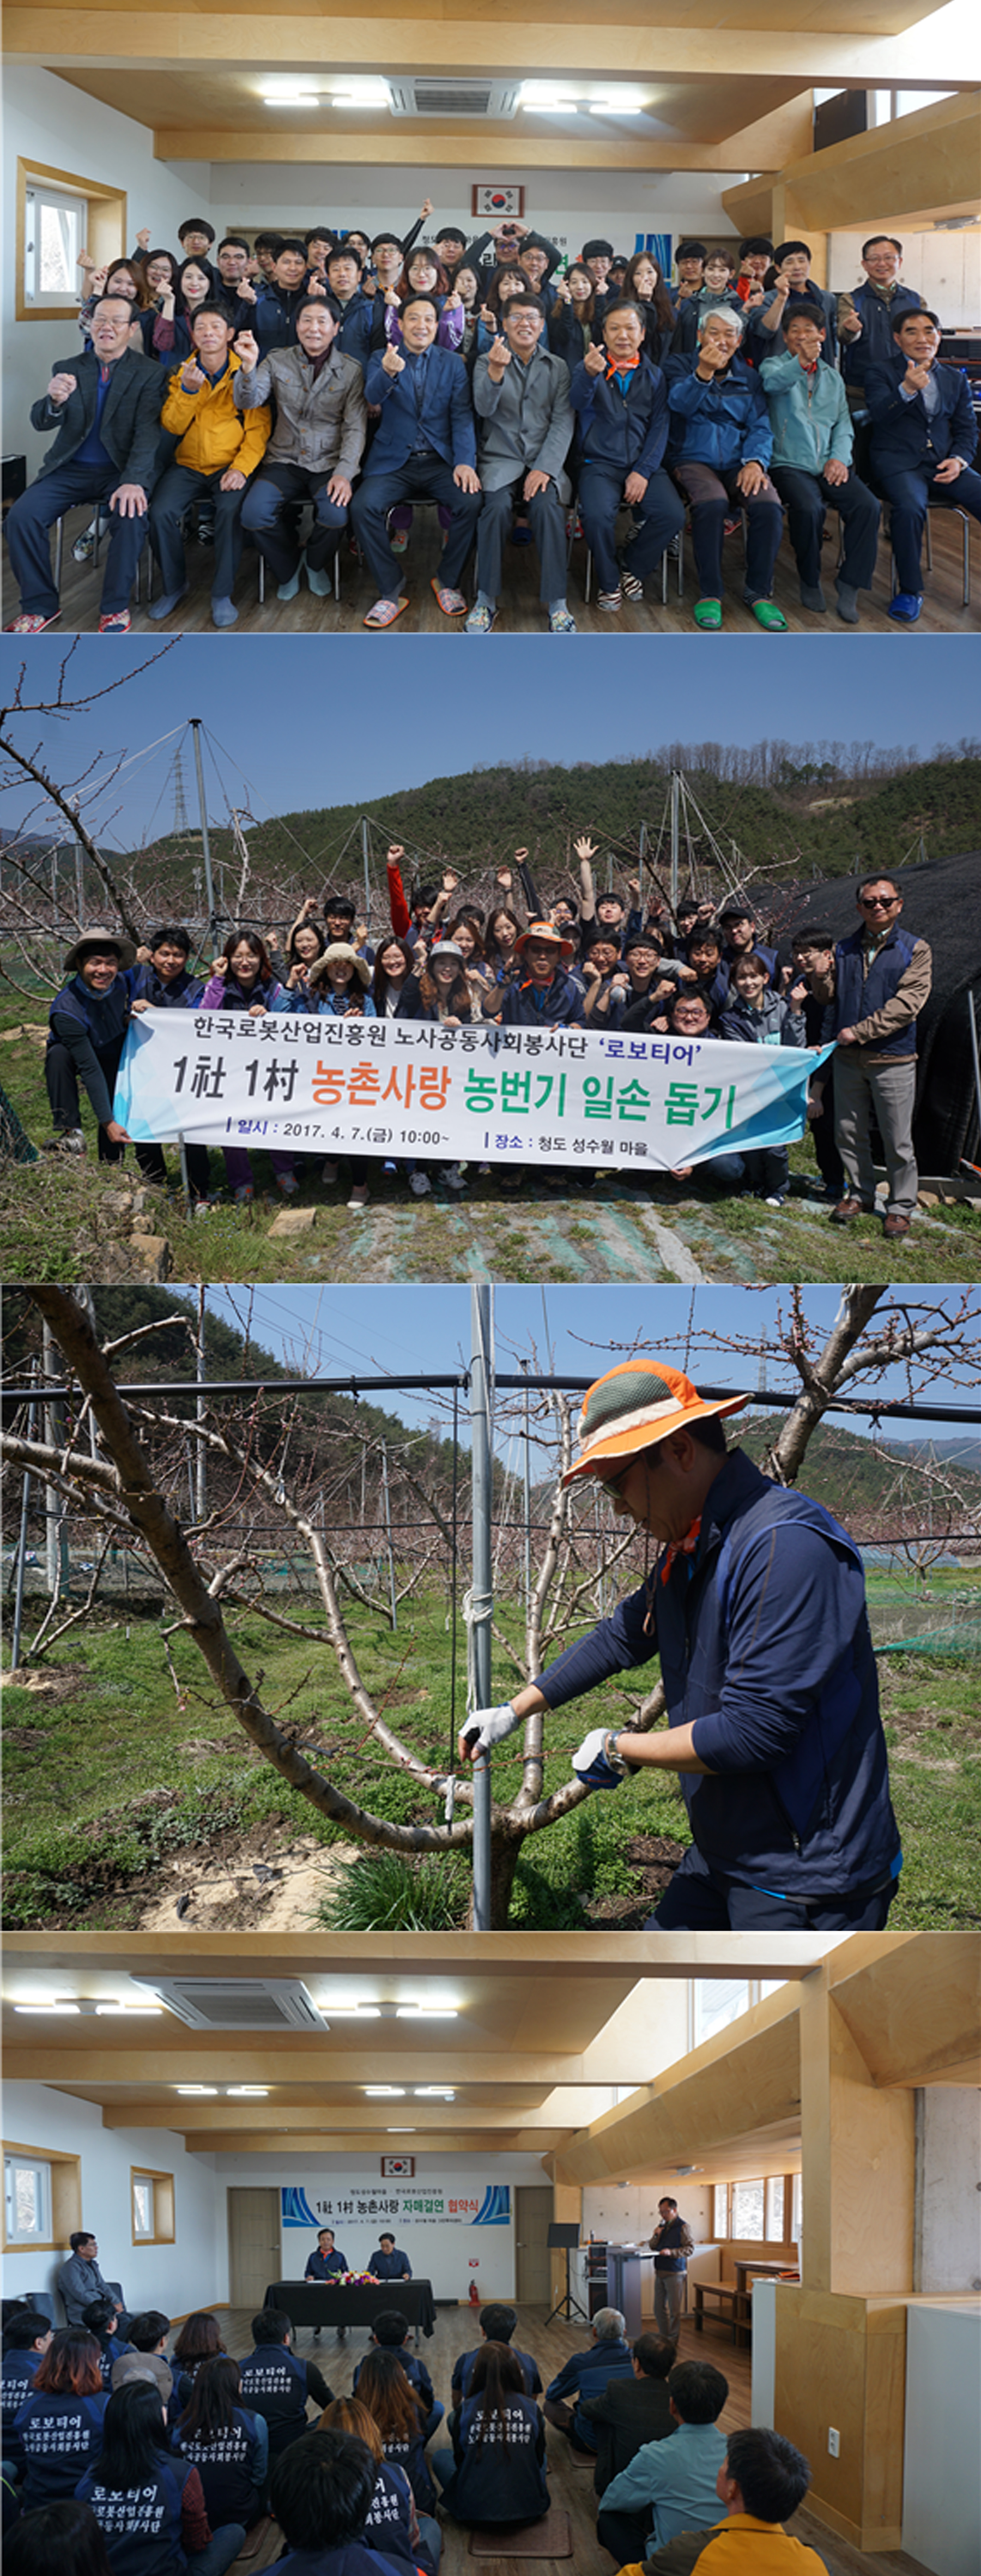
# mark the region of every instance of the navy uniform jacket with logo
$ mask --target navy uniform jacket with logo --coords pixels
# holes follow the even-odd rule
[[[15,2435],[20,2441],[25,2467],[23,2498],[25,2510],[73,2495],[79,2480],[101,2449],[103,2420],[109,2397],[105,2393],[89,2396],[31,2391],[15,2420]]]
[[[538,2519],[549,2510],[544,2422],[533,2399],[510,2392],[504,2400],[505,2423],[493,2416],[480,2439],[484,2413],[484,2391],[475,2397],[465,2401],[452,2428],[456,2469],[443,2490],[442,2504],[461,2522],[479,2524],[524,2524]]]
[[[0,2401],[0,2422],[2,2426],[2,2452],[4,2460],[12,2464],[21,2462],[23,2456],[21,2440],[15,2429],[15,2420],[28,2395],[33,2393],[34,2377],[42,2358],[40,2353],[27,2349],[12,2349],[3,2355]]]
[[[257,2346],[241,2366],[241,2397],[246,2407],[263,2416],[268,2424],[270,2457],[274,2458],[305,2430],[307,2397],[311,2394],[322,2408],[332,2403],[332,2394],[316,2364],[299,2360],[284,2343]]]
[[[484,2347],[476,2347],[459,2356],[453,2367],[451,2383],[452,2393],[455,2399],[463,2399],[467,2397],[474,2368],[479,2352]],[[527,2394],[535,2398],[541,2392],[542,2384],[538,2366],[533,2357],[510,2344],[509,2348],[521,2366]]]
[[[234,2406],[232,2427],[210,2437],[177,2433],[175,2439],[180,2455],[198,2470],[208,2517],[213,2531],[228,2523],[242,2524],[248,2530],[260,2514],[263,2480],[260,2464],[260,2438],[255,2414]]]
[[[137,2485],[122,2489],[105,2487],[94,2468],[76,2486],[77,2498],[90,2506],[101,2529],[113,2576],[172,2576],[189,2565],[181,2541],[182,2494],[192,2473],[190,2462],[157,2456],[154,2472]]]

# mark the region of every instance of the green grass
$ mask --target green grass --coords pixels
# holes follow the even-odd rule
[[[124,1621],[99,1610],[38,1668],[53,1690],[6,1685],[5,1919],[9,1928],[134,1925],[167,1857],[184,1850],[207,1857],[261,1828],[264,1859],[301,1832],[328,1846],[345,1838],[257,1755],[213,1691],[190,1639],[177,1632],[170,1642],[181,1698],[168,1676],[158,1624],[151,1616]],[[907,1860],[891,1926],[950,1927],[981,1922],[981,1656],[890,1655],[880,1667],[893,1790]],[[630,1848],[636,1836],[691,1840],[680,1789],[671,1776],[647,1776],[582,1806],[524,1843],[509,1918],[515,1927],[583,1927],[585,1907],[637,1896],[640,1879]],[[248,1671],[263,1670],[263,1697],[300,1732],[311,1761],[374,1813],[405,1822],[439,1822],[443,1802],[387,1760],[353,1708],[328,1649],[279,1636],[251,1614],[232,1612],[229,1624]],[[444,1602],[433,1595],[417,1602],[395,1636],[359,1610],[350,1619],[352,1639],[368,1688],[413,1749],[440,1770],[451,1761],[450,1650]],[[635,1700],[627,1689],[609,1685],[551,1719],[547,1730],[546,1789],[569,1778],[569,1754],[591,1725],[624,1723]],[[495,1795],[506,1804],[521,1781],[516,1737],[494,1757]],[[494,1649],[493,1696],[510,1696],[516,1678],[503,1653]],[[464,1709],[462,1641],[455,1721]],[[460,1885],[452,1869],[451,1910],[458,1920]],[[517,1634],[516,1613],[499,1612],[507,1633]]]

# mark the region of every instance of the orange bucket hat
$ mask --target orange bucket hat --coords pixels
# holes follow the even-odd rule
[[[645,1353],[619,1364],[592,1384],[584,1398],[578,1426],[580,1454],[562,1481],[564,1485],[593,1472],[604,1462],[640,1453],[693,1421],[735,1413],[750,1401],[748,1394],[707,1401],[700,1396],[688,1376]]]

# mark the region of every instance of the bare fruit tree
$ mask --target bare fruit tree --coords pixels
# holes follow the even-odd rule
[[[37,1474],[83,1509],[105,1539],[134,1538],[153,1561],[217,1692],[249,1740],[294,1791],[359,1843],[404,1854],[465,1851],[472,1842],[472,1789],[459,1779],[449,1803],[447,1772],[419,1756],[366,1686],[343,1614],[336,1566],[303,1477],[286,1478],[283,1454],[266,1462],[248,1409],[214,1402],[192,1420],[162,1394],[122,1401],[111,1370],[119,1349],[103,1350],[79,1299],[69,1290],[39,1285],[26,1293],[52,1335],[85,1400],[64,1445],[12,1433],[2,1440],[5,1463]],[[770,1446],[766,1466],[782,1483],[795,1483],[811,1438],[836,1394],[864,1384],[872,1391],[885,1372],[903,1366],[911,1395],[946,1375],[960,1389],[976,1388],[981,1376],[981,1304],[973,1290],[932,1291],[914,1301],[892,1299],[887,1287],[845,1286],[833,1328],[819,1340],[807,1318],[805,1292],[796,1290],[769,1350],[794,1366],[801,1388]],[[346,1794],[324,1767],[317,1727],[291,1723],[287,1707],[274,1712],[243,1663],[226,1621],[237,1602],[331,1655],[365,1734],[434,1806],[433,1820],[397,1823]],[[322,1617],[287,1619],[256,1587],[249,1544],[217,1562],[213,1521],[182,1527],[159,1450],[168,1438],[176,1444],[201,1443],[238,1496],[246,1493],[309,1563]],[[577,1553],[568,1492],[560,1482],[572,1445],[568,1408],[560,1401],[557,1408],[558,1475],[542,1558],[529,1596],[522,1653],[497,1632],[519,1682],[533,1678],[572,1629],[592,1623],[597,1570]],[[512,1801],[492,1808],[492,1925],[505,1928],[517,1862],[526,1839],[556,1823],[589,1794],[574,1777],[543,1795],[544,1727],[539,1713],[525,1725],[521,1786]],[[664,1711],[659,1683],[636,1703],[639,1725],[649,1729]],[[432,1485],[416,1477],[418,1504],[451,1536]],[[600,1560],[604,1582],[632,1545],[617,1536]],[[760,1347],[712,1334],[711,1344],[759,1356]],[[89,1415],[98,1432],[95,1450],[80,1437]]]

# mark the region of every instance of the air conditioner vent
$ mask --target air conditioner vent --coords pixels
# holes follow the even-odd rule
[[[388,76],[392,112],[397,116],[412,118],[448,117],[492,121],[512,119],[515,114],[520,91],[520,82],[455,79],[424,76],[401,78]]]
[[[135,1982],[152,1987],[169,2009],[189,2027],[217,2030],[244,2030],[274,2031],[284,2029],[326,2030],[329,2026],[301,1980],[135,1978]]]

